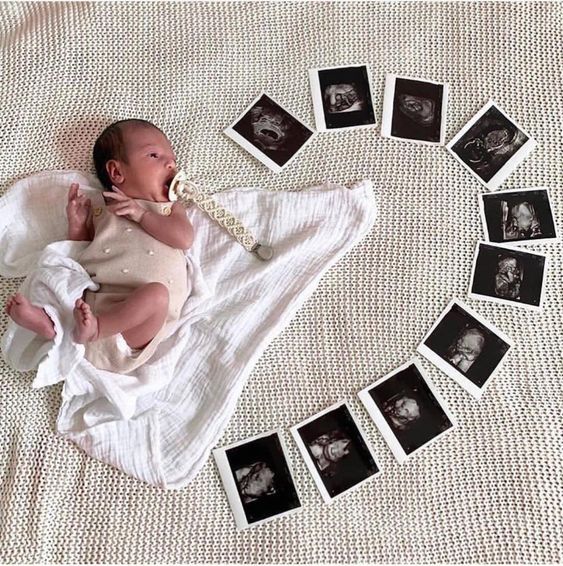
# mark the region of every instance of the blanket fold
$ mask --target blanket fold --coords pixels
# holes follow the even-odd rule
[[[194,206],[185,211],[195,229],[194,245],[185,254],[192,291],[177,322],[148,363],[126,376],[94,368],[83,356],[85,348],[72,340],[74,302],[86,289],[97,290],[97,285],[74,259],[86,243],[66,240],[66,200],[70,182],[78,182],[84,192],[101,190],[95,177],[75,171],[49,171],[35,174],[14,184],[0,200],[0,274],[6,277],[27,276],[20,289],[34,304],[42,306],[53,320],[57,334],[54,340],[45,340],[10,321],[1,342],[3,357],[13,368],[23,371],[38,368],[32,387],[41,387],[65,380],[56,430],[93,456],[149,484],[178,490],[188,484],[202,467],[232,416],[240,393],[255,364],[272,339],[288,325],[293,315],[312,293],[325,272],[371,230],[376,216],[376,204],[371,181],[359,181],[349,188],[330,182],[301,191],[277,192],[248,187],[215,193],[216,201],[239,217],[259,241],[274,247],[274,259],[264,263],[242,248],[230,235]]]

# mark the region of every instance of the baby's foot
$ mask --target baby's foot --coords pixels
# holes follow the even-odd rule
[[[75,324],[73,335],[75,342],[81,344],[97,340],[98,338],[98,322],[97,317],[93,315],[90,306],[81,299],[77,299],[73,313]]]
[[[48,339],[53,339],[56,334],[52,321],[43,308],[32,305],[28,299],[20,293],[16,293],[8,298],[5,308],[5,313],[20,326],[34,332],[39,335]]]

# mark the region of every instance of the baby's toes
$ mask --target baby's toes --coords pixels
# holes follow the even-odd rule
[[[91,310],[89,305],[83,301],[80,306],[84,320],[86,320],[90,317],[91,313]]]
[[[13,297],[15,303],[20,304],[23,302],[25,297],[24,297],[22,293],[17,292]]]

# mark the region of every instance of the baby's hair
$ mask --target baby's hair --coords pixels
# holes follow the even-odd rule
[[[156,129],[163,133],[162,130],[150,122],[142,119],[127,119],[115,122],[106,127],[96,140],[93,150],[93,159],[96,173],[101,183],[106,190],[111,190],[112,184],[106,169],[106,164],[109,160],[114,159],[129,164],[127,156],[127,150],[123,134],[126,128],[151,127]]]

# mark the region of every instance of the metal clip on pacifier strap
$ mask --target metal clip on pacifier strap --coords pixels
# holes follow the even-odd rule
[[[196,184],[188,179],[185,171],[179,171],[171,182],[169,188],[169,200],[174,201],[179,199],[187,206],[193,202],[204,212],[211,218],[225,229],[248,251],[255,254],[258,258],[264,261],[270,260],[273,256],[273,249],[269,246],[258,243],[254,237],[242,224],[235,216],[217,203],[211,196],[201,193]]]

